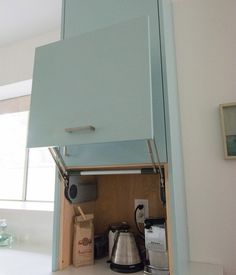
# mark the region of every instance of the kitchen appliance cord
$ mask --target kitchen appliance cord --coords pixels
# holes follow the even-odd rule
[[[140,204],[136,207],[134,214],[134,218],[136,227],[141,238],[144,239],[144,233],[141,231],[137,222],[137,212],[138,210],[142,210],[144,207],[144,205]]]

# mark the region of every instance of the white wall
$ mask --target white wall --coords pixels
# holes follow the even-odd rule
[[[54,30],[56,31],[51,32],[35,37],[30,38],[21,42],[3,47],[0,48],[0,86],[3,85],[12,83],[24,80],[31,79],[32,77],[34,56],[35,48],[48,43],[55,41],[59,39],[59,30]]]
[[[219,111],[218,107],[220,103],[236,102],[236,0],[173,0],[177,58],[177,64],[183,140],[186,182],[188,221],[190,241],[191,260],[222,264],[226,275],[236,275],[236,269],[236,160],[223,160],[223,144],[221,134]]]
[[[59,30],[55,30],[55,31],[17,43],[6,47],[0,48],[0,86],[32,78],[34,57],[35,48],[42,45],[55,41],[59,39]],[[18,244],[31,245],[37,246],[40,250],[51,251],[52,235],[53,213],[49,211],[11,210],[0,209],[0,218],[6,218],[9,226],[9,230],[17,237]],[[7,109],[5,102],[3,107],[1,104],[2,111]],[[9,104],[8,108],[13,107]]]

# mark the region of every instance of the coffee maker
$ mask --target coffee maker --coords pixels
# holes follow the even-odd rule
[[[169,275],[168,253],[167,249],[166,232],[165,219],[161,218],[162,219],[154,218],[150,218],[145,220],[145,241],[146,255],[147,263],[145,266],[144,273],[146,274],[165,275]]]

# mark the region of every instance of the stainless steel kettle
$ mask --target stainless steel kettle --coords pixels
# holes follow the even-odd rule
[[[119,231],[116,235],[111,257],[111,261],[110,268],[114,271],[124,273],[130,273],[137,272],[141,270],[143,270],[143,265],[135,239],[134,235],[132,232],[126,231]]]

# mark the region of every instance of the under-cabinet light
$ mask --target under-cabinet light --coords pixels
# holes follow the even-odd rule
[[[111,170],[95,171],[82,171],[81,170],[80,175],[109,175],[126,174],[140,174],[142,173],[140,169],[136,170]]]

